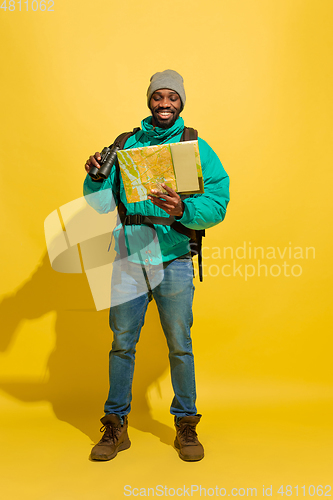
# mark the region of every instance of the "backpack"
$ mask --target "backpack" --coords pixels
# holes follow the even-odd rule
[[[120,200],[120,194],[118,191],[117,196],[117,204],[118,212],[122,225],[146,225],[153,228],[154,224],[167,225],[178,232],[187,236],[190,238],[190,243],[191,257],[198,255],[199,278],[201,282],[203,281],[202,264],[202,239],[205,235],[205,230],[195,230],[187,228],[172,216],[167,217],[149,216],[138,214],[128,215],[126,212],[126,207]],[[141,129],[140,128],[134,128],[132,132],[124,132],[118,136],[110,147],[111,148],[116,146],[120,149],[123,149],[127,139],[138,132]],[[197,130],[189,127],[185,127],[179,142],[197,140],[198,136]],[[119,187],[120,179],[120,171],[118,161],[116,161],[116,168],[117,184]],[[179,195],[182,201],[191,195]]]

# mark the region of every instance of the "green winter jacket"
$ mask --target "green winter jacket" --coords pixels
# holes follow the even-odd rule
[[[199,149],[204,182],[204,194],[194,194],[184,200],[185,209],[182,217],[176,219],[188,228],[197,230],[209,228],[219,223],[224,219],[229,198],[229,178],[216,154],[203,139],[198,138]],[[129,260],[135,262],[156,265],[179,257],[189,252],[189,238],[168,226],[160,225],[155,225],[156,234],[152,235],[154,231],[146,226],[134,226],[125,226],[125,234],[127,250],[130,255]],[[84,182],[84,194],[88,203],[101,214],[110,212],[115,209],[118,195],[125,206],[128,214],[141,214],[149,216],[170,217],[165,211],[156,206],[149,200],[128,204],[121,177],[116,175],[116,169],[114,166],[109,177],[102,183],[92,181],[88,174]],[[179,142],[184,128],[184,120],[179,116],[174,125],[168,129],[154,128],[152,124],[152,117],[150,116],[141,122],[141,130],[127,140],[123,149],[135,148],[166,143]],[[114,230],[115,249],[119,254],[119,236],[123,230],[120,223]],[[94,193],[94,196],[85,196]]]

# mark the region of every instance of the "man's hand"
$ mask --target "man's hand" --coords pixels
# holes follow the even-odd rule
[[[162,209],[172,216],[182,217],[184,210],[184,205],[179,195],[165,184],[160,184],[167,192],[166,194],[161,192],[156,189],[152,189],[151,192],[154,196],[148,195],[148,199],[155,205]]]
[[[96,152],[94,156],[90,156],[86,163],[85,164],[85,170],[86,170],[88,174],[90,170],[93,167],[101,168],[97,160],[101,160],[101,156],[99,152]]]

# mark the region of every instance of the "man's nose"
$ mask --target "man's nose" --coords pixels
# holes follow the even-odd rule
[[[166,97],[165,97],[160,101],[160,105],[163,107],[170,107],[170,102],[168,98]]]

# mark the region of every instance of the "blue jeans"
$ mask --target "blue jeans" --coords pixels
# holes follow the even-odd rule
[[[132,396],[132,383],[135,361],[136,343],[138,342],[148,304],[152,296],[155,300],[158,308],[162,327],[168,344],[172,383],[175,395],[171,405],[170,412],[179,418],[184,416],[197,415],[197,410],[195,405],[196,395],[194,361],[190,331],[193,322],[192,307],[194,289],[193,282],[193,270],[191,258],[181,258],[173,261],[165,268],[149,265],[144,267],[145,271],[139,264],[128,263],[114,271],[112,278],[112,298],[122,296],[121,300],[114,300],[118,304],[110,307],[110,327],[114,335],[110,357],[109,371],[110,385],[109,395],[104,408],[106,414],[114,413],[122,417],[130,412]],[[127,296],[129,300],[125,301]]]

